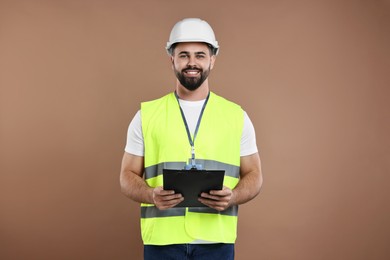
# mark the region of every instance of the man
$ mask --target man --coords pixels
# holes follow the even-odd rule
[[[252,199],[259,193],[262,182],[260,159],[258,154],[253,126],[246,113],[237,105],[209,91],[208,75],[214,66],[219,47],[212,29],[208,23],[200,19],[190,18],[178,22],[173,28],[166,48],[172,63],[172,68],[177,78],[175,92],[156,100],[142,103],[141,108],[130,124],[120,177],[121,191],[130,199],[141,203],[141,231],[144,244],[144,259],[234,259],[234,245],[236,237],[238,206]],[[200,165],[205,169],[225,169],[224,186],[222,190],[213,190],[201,193],[199,200],[205,207],[174,207],[185,199],[171,190],[163,190],[162,168],[183,169],[188,161],[194,167]]]

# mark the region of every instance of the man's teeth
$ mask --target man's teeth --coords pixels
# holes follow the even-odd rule
[[[188,74],[194,75],[198,73],[198,71],[186,71],[187,75]]]

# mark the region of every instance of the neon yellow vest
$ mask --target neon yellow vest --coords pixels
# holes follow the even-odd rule
[[[176,208],[160,210],[151,204],[141,204],[141,228],[142,238],[145,245],[162,245],[188,243],[198,239],[222,243],[234,243],[236,238],[238,206],[233,206],[222,212],[206,207]],[[173,92],[161,98],[141,104],[141,113],[145,152],[144,157],[145,179],[150,187],[163,186],[162,169],[183,169],[191,154],[191,149],[177,100]],[[243,111],[241,107],[211,92],[209,99],[202,118],[195,142],[195,147],[197,163],[202,163],[204,168],[209,170],[220,169],[225,169],[224,185],[232,189],[236,186],[239,180],[240,160],[240,146],[243,124]]]

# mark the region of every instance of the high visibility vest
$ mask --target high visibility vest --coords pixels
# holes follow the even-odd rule
[[[142,238],[145,245],[161,245],[189,243],[195,240],[203,240],[221,243],[234,243],[236,239],[238,208],[237,204],[221,212],[205,207],[172,208],[165,210],[160,210],[152,204],[141,204],[141,228]],[[191,155],[191,148],[177,99],[173,92],[159,99],[142,103],[141,108],[142,129],[144,141],[145,153],[144,151],[145,180],[150,187],[163,186],[162,169],[183,169]],[[240,146],[244,117],[241,107],[211,92],[201,120],[195,143],[196,162],[203,164],[203,169],[212,170],[225,170],[224,185],[232,189],[236,186],[239,180],[240,166]]]

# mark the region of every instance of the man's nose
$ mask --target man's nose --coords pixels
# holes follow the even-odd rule
[[[188,61],[188,65],[193,66],[191,65],[196,65],[196,60],[194,55],[190,55]]]

